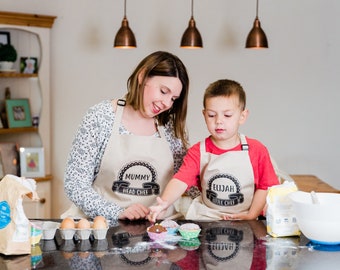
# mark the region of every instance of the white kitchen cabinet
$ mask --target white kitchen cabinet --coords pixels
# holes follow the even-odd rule
[[[9,33],[10,38],[10,42],[17,50],[18,58],[14,64],[13,70],[0,72],[0,110],[5,111],[5,95],[6,89],[10,89],[11,99],[29,99],[31,117],[38,117],[39,121],[38,126],[6,128],[0,128],[0,142],[15,142],[21,147],[44,147],[44,166],[45,176],[41,177],[33,177],[37,183],[37,191],[40,198],[40,202],[32,202],[28,200],[24,199],[24,207],[27,217],[32,218],[51,218],[51,183],[52,179],[51,170],[51,126],[50,103],[50,31],[56,17],[43,15],[8,12],[0,11],[0,32]],[[38,67],[37,72],[27,74],[21,71],[20,63],[21,57],[33,57],[38,59]]]
[[[50,218],[51,218],[51,185],[50,180],[43,181],[41,180],[37,182],[37,192],[39,196],[39,200],[37,201],[33,201],[27,198],[24,198],[23,203],[23,205],[27,218],[31,219]]]

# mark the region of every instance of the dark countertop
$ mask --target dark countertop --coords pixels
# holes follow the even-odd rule
[[[320,269],[338,269],[340,262],[340,251],[326,251],[317,246],[310,246],[310,242],[303,235],[294,237],[274,238],[267,235],[265,223],[261,221],[230,221],[196,222],[202,229],[198,238],[191,240],[166,243],[151,242],[146,233],[146,229],[149,223],[145,221],[121,223],[117,226],[110,227],[105,240],[96,240],[92,237],[88,240],[62,240],[58,230],[53,240],[41,240],[39,245],[33,246],[31,255],[11,256],[0,255],[0,270],[30,269],[33,264],[32,269],[54,269],[58,270],[77,269],[89,269],[93,270],[106,269],[170,269],[174,270],[185,269],[195,270],[202,269]],[[183,220],[177,222],[181,224],[188,222]]]

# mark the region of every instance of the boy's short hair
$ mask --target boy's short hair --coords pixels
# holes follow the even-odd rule
[[[205,109],[206,101],[209,98],[221,96],[229,97],[234,95],[238,98],[240,107],[243,111],[246,107],[246,96],[245,91],[244,91],[242,86],[238,82],[231,80],[225,79],[221,79],[223,80],[218,80],[210,84],[206,90],[205,91],[203,101],[203,106]]]

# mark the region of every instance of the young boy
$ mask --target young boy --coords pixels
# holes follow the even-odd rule
[[[188,189],[193,186],[198,186],[201,191],[201,195],[194,199],[184,215],[186,219],[201,220],[255,220],[262,212],[265,206],[267,191],[268,187],[279,184],[279,180],[275,173],[267,148],[257,140],[246,137],[239,133],[239,127],[246,122],[248,114],[246,107],[246,95],[241,85],[237,82],[225,79],[214,82],[205,91],[203,103],[204,107],[203,114],[210,136],[192,146],[185,157],[181,167],[167,185],[161,196],[157,198],[157,205],[150,207],[149,221],[155,222],[157,217],[161,219],[161,213],[171,205]]]

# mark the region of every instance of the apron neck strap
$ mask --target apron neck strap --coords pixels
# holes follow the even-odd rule
[[[116,134],[119,134],[119,129],[121,122],[124,109],[124,108],[126,105],[126,100],[122,98],[117,100],[117,105],[115,114],[115,118],[113,126],[112,132]],[[156,117],[154,119],[156,127],[159,133],[160,137],[163,137],[164,139],[165,135],[164,126],[160,126]]]
[[[112,130],[112,133],[117,134],[119,134],[119,129],[121,122],[124,108],[126,104],[126,103],[125,99],[118,99],[117,102],[116,110],[115,114],[115,118]]]

